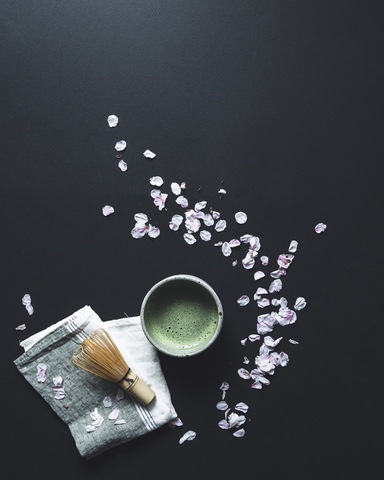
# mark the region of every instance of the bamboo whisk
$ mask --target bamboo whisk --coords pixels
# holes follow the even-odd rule
[[[147,405],[154,398],[155,394],[130,368],[114,342],[105,329],[97,329],[90,334],[89,338],[85,339],[72,356],[73,363],[77,366],[109,381],[118,384],[126,391],[139,400],[143,405]]]

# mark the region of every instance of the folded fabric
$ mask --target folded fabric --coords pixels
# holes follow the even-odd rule
[[[69,317],[21,342],[25,351],[14,363],[28,381],[68,426],[81,455],[89,459],[115,446],[126,442],[155,429],[176,418],[177,414],[172,404],[169,390],[161,369],[157,352],[146,338],[141,328],[140,317],[124,318],[103,322],[88,305]],[[154,400],[145,407],[127,394],[120,400],[122,391],[115,385],[74,365],[70,357],[86,337],[94,330],[101,327],[105,328],[113,339],[130,367],[156,394]],[[107,418],[115,408],[119,409],[117,418]],[[45,375],[37,373],[42,370],[41,363],[47,367]],[[110,396],[111,406],[103,400]],[[63,390],[60,390],[61,384],[57,377],[62,377]],[[119,420],[126,420],[122,422],[114,423]]]

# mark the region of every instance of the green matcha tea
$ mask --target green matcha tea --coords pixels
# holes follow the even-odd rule
[[[208,291],[197,283],[181,280],[166,282],[154,291],[145,308],[145,315],[148,325],[154,336],[166,345],[175,348],[182,348],[189,349],[200,345],[211,338],[216,330],[218,322],[218,311],[216,303]]]

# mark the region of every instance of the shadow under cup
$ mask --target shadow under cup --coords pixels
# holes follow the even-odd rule
[[[220,300],[212,288],[205,282],[197,277],[189,275],[175,275],[159,282],[148,292],[142,303],[140,315],[143,330],[148,339],[159,351],[172,356],[184,357],[194,355],[203,351],[214,342],[221,330],[223,321],[223,310]]]

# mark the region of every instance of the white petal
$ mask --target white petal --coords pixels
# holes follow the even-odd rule
[[[147,231],[148,236],[151,238],[157,238],[160,234],[160,229],[151,225],[149,225],[149,227]]]
[[[212,215],[213,219],[217,220],[218,219],[220,218],[220,213],[216,211],[212,211]]]
[[[323,223],[320,223],[316,225],[315,230],[317,234],[321,233],[325,231],[327,227],[328,226]]]
[[[181,444],[185,442],[186,440],[189,441],[194,440],[196,436],[196,432],[190,430],[184,434],[179,440],[179,444]]]
[[[146,158],[150,158],[152,159],[156,157],[156,154],[150,151],[151,150],[146,150],[143,154]]]
[[[207,203],[206,201],[203,201],[196,203],[194,209],[197,212],[202,210],[206,207]]]
[[[46,374],[47,366],[43,363],[39,363],[37,366],[37,378],[38,382],[45,382],[46,378]]]
[[[232,263],[232,266],[235,267],[237,265],[238,261],[236,260],[235,259]]]
[[[233,433],[233,436],[240,438],[244,436],[245,435],[245,431],[244,429],[240,429],[238,430]]]
[[[243,413],[247,413],[248,409],[249,409],[248,405],[243,402],[239,402],[235,407],[235,409],[242,412]]]
[[[226,190],[222,189],[221,189],[217,192],[220,194],[226,194],[227,193]]]
[[[232,251],[231,247],[230,247],[228,242],[223,242],[222,247],[222,251],[223,255],[227,257],[231,255]]]
[[[261,287],[258,287],[257,292],[256,290],[256,295],[268,294],[268,292],[265,288]]]
[[[279,338],[275,340],[273,340],[273,338],[269,336],[265,336],[264,338],[264,342],[268,347],[272,347],[273,348],[277,345],[279,344],[282,339],[282,337]]]
[[[126,147],[127,145],[125,141],[123,140],[119,141],[115,144],[115,149],[118,151],[123,151]]]
[[[116,396],[116,401],[119,401],[123,399],[124,397],[124,391],[120,388],[118,388]]]
[[[256,271],[258,272],[255,272],[254,276],[254,280],[256,281],[264,277],[265,277],[265,273],[261,271]]]
[[[269,293],[278,292],[280,292],[282,288],[282,283],[279,277],[278,279],[277,279],[273,281],[272,282],[269,287]]]
[[[148,216],[146,214],[142,213],[136,213],[134,216],[135,221],[140,224],[144,224],[148,222]]]
[[[240,377],[247,380],[251,378],[250,372],[247,370],[243,368],[239,368],[241,369],[238,369],[238,373]]]
[[[250,359],[249,361],[248,357],[244,356],[243,364],[244,363],[245,364],[249,364],[250,363]]]
[[[158,176],[154,176],[150,178],[150,184],[154,186],[159,186],[163,185],[164,181],[163,181],[162,177]]]
[[[214,224],[214,220],[211,214],[207,213],[202,217],[202,219],[204,223],[207,227],[212,226]]]
[[[248,243],[250,242],[251,238],[253,238],[253,235],[247,234],[240,237],[240,241],[247,244]]]
[[[91,425],[89,425],[85,426],[86,433],[87,432],[89,433],[95,430],[95,427]]]
[[[297,241],[293,240],[292,240],[288,249],[289,252],[291,253],[295,253],[297,251],[298,243]]]
[[[266,256],[261,256],[260,259],[262,263],[263,267],[264,266],[268,265],[269,261],[269,258]]]
[[[226,227],[226,221],[224,220],[220,220],[216,223],[215,228],[215,230],[219,232],[222,232]]]
[[[119,425],[126,424],[126,421],[123,419],[119,419],[121,420],[116,420],[118,421],[114,422],[114,425]]]
[[[188,206],[188,200],[183,196],[178,196],[175,201],[176,201],[177,205],[178,204],[183,208],[187,208]]]
[[[255,261],[253,257],[247,256],[242,261],[243,267],[246,269],[252,269],[255,263]]]
[[[108,115],[107,121],[110,127],[116,127],[118,123],[118,117],[114,115],[110,115],[109,117]]]
[[[237,302],[240,306],[244,306],[248,304],[250,300],[248,296],[244,295],[238,299]]]
[[[237,222],[237,223],[241,224],[245,224],[247,220],[247,215],[243,212],[240,211],[235,214],[235,218]]]
[[[168,425],[172,428],[183,426],[183,423],[179,417],[177,417],[177,418],[168,422]]]
[[[261,299],[257,301],[257,305],[261,308],[265,308],[265,307],[270,305],[270,301],[268,299],[264,298]]]
[[[171,191],[177,196],[181,194],[181,187],[178,183],[174,182],[172,182],[171,185]]]
[[[182,182],[180,186],[181,188],[181,189],[185,190],[186,188],[186,182]]]
[[[103,403],[104,407],[108,408],[112,406],[112,401],[110,396],[106,396],[103,401]]]
[[[224,410],[228,409],[228,405],[225,401],[221,401],[217,403],[216,408],[219,410],[225,411]]]
[[[260,335],[254,334],[252,334],[248,336],[248,339],[252,342],[254,342],[260,339]]]
[[[270,273],[270,276],[273,278],[278,278],[282,276],[286,275],[286,270],[283,268],[279,268],[279,269],[274,271]]]
[[[169,228],[174,231],[176,231],[180,228],[179,227],[183,221],[183,217],[180,215],[174,215],[169,223]]]
[[[112,420],[116,420],[119,414],[119,408],[115,408],[108,416],[108,418]]]
[[[290,254],[281,254],[280,256],[279,254],[278,260],[277,262],[279,266],[285,269],[287,269],[290,265],[292,262],[294,258],[294,255]]]
[[[189,233],[185,233],[183,236],[185,241],[189,244],[191,245],[195,243],[196,242],[196,238],[191,234]]]
[[[19,325],[14,329],[19,330],[25,330],[26,328],[26,324],[22,324],[20,325]]]
[[[297,297],[296,301],[295,302],[294,309],[298,311],[304,309],[306,305],[306,302],[304,298],[302,297]]]
[[[120,160],[118,164],[119,167],[121,171],[125,172],[127,169],[127,164],[124,160]]]
[[[289,360],[289,358],[287,354],[283,352],[282,351],[279,355],[280,359],[280,364],[283,368],[284,367],[288,364]]]
[[[105,216],[112,215],[110,214],[114,213],[114,208],[112,206],[106,205],[105,205],[102,210],[103,215]]]
[[[219,388],[223,391],[225,391],[229,389],[229,384],[226,382],[222,382],[221,386]]]
[[[289,339],[289,342],[292,344],[299,344],[299,342],[292,339]]]
[[[229,242],[229,246],[232,248],[233,248],[237,247],[241,245],[241,242],[237,239],[233,239]]]
[[[202,240],[207,241],[211,240],[211,233],[209,231],[203,230],[201,231],[200,232],[200,236]]]
[[[244,347],[246,345],[247,339],[248,338],[245,338],[241,340],[241,343]]]
[[[131,230],[131,235],[136,239],[144,237],[148,230],[148,227],[144,224],[137,223],[135,227]]]
[[[226,430],[230,428],[229,425],[228,421],[226,420],[221,420],[218,424],[219,427],[223,429],[227,429]]]

